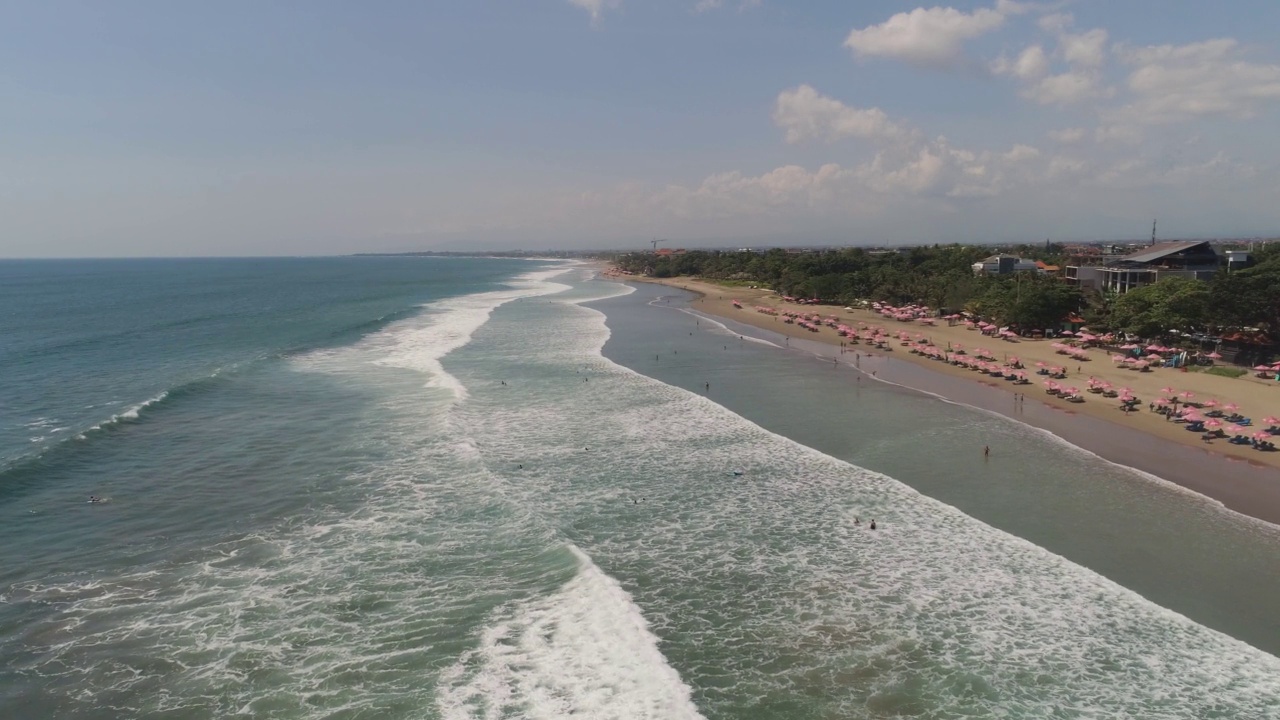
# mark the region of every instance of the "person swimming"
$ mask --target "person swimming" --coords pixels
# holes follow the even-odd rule
[[[91,504],[97,504],[102,502],[103,499],[90,494],[88,502]]]
[[[872,530],[876,530],[877,526],[876,522],[873,518],[870,523],[869,528]]]

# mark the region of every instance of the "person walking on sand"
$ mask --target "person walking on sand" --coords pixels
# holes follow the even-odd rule
[[[990,451],[990,450],[989,446],[984,446],[984,457],[989,457]]]

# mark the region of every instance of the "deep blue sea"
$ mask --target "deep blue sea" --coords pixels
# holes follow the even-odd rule
[[[600,281],[588,265],[495,259],[374,257],[315,259],[0,262],[0,718],[1130,718],[1280,718],[1280,573],[1277,529],[1093,456],[1009,420],[870,381],[687,311],[670,290]],[[980,432],[1027,461],[985,464],[965,457]],[[1103,518],[1083,536],[1052,518],[1096,517]]]

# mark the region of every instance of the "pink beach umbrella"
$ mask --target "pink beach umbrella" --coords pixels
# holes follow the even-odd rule
[[[1216,360],[1216,359],[1220,359],[1224,356],[1216,352],[1210,352],[1206,357]]]
[[[1229,411],[1234,411],[1239,409],[1238,405],[1234,403],[1229,403],[1224,406],[1224,410]]]
[[[1211,419],[1206,423],[1206,427],[1211,428],[1218,428],[1222,427],[1223,423],[1219,420],[1215,419]]]
[[[1204,407],[1211,408],[1218,406],[1218,402],[1214,399],[1210,399],[1204,403]]]
[[[1271,370],[1270,366],[1264,365],[1260,365],[1253,368],[1256,371],[1265,372]]]
[[[1176,392],[1173,387],[1161,387],[1161,392],[1166,394],[1171,395]]]
[[[1270,434],[1264,431],[1261,431],[1253,433],[1252,437],[1257,440],[1265,440],[1270,438]]]
[[[1226,428],[1227,432],[1234,435],[1243,433],[1246,430],[1242,426],[1233,424]]]
[[[1269,425],[1276,425],[1280,424],[1280,418],[1273,416],[1267,416],[1263,418],[1263,422]]]
[[[1194,393],[1190,391],[1185,391],[1179,394],[1185,399],[1190,399],[1195,397]]]

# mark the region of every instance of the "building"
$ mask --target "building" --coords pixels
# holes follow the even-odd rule
[[[1248,268],[1252,266],[1253,262],[1250,253],[1244,250],[1228,250],[1225,252],[1226,260],[1226,267],[1229,272]]]
[[[1033,272],[1041,271],[1036,262],[1015,256],[1002,254],[995,254],[971,265],[975,275],[1000,275],[1026,271]]]
[[[1218,256],[1208,241],[1178,241],[1154,244],[1130,254],[1106,260],[1098,264],[1067,265],[1064,276],[1065,281],[1083,289],[1109,290],[1120,293],[1170,277],[1184,277],[1202,280],[1209,280],[1219,268]]]

